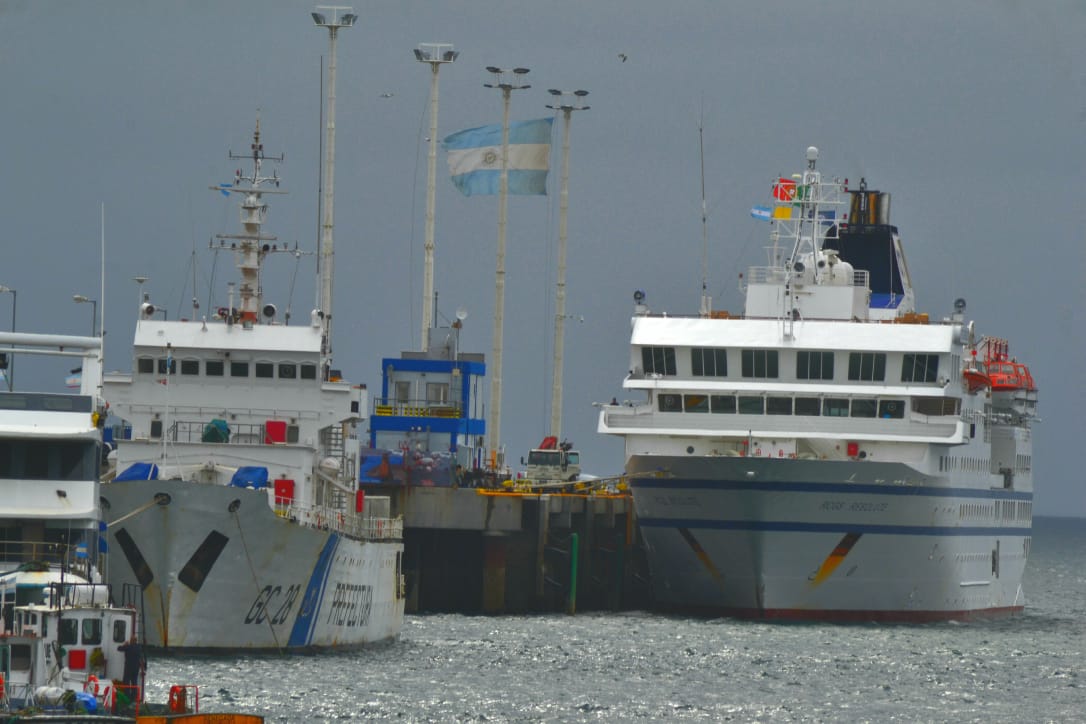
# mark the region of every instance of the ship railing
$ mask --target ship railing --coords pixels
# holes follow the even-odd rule
[[[68,559],[69,547],[61,543],[44,541],[7,540],[0,539],[0,561],[14,565],[36,561],[58,565],[65,563]]]
[[[194,421],[190,420],[178,420],[171,425],[168,431],[167,439],[171,442],[180,443],[194,443],[209,442],[205,437],[205,432],[210,424],[209,420]],[[263,444],[268,440],[266,425],[259,423],[230,423],[229,428],[229,434],[226,439],[214,441],[226,444]]]
[[[324,506],[311,506],[290,505],[276,507],[277,514],[312,528],[334,532],[350,537],[371,540],[397,540],[403,537],[403,518],[376,517]]]
[[[671,413],[658,414],[651,408],[644,406],[640,414],[605,411],[604,423],[610,428],[619,429],[664,430],[681,430],[704,435],[746,435],[746,430],[755,429],[761,434],[780,434],[793,437],[823,436],[827,434],[846,435],[870,433],[901,438],[919,437],[924,438],[953,436],[958,429],[959,417],[890,419],[851,417],[778,415],[759,415]]]
[[[453,419],[462,417],[463,410],[458,403],[450,401],[434,401],[422,399],[374,398],[373,415],[380,416],[429,417],[451,418]]]

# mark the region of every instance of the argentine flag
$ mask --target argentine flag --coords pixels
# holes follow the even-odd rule
[[[464,195],[497,195],[500,189],[502,126],[498,124],[464,130],[446,137],[442,143],[448,154],[448,162],[452,181]],[[508,193],[523,195],[545,195],[547,173],[549,166],[550,142],[553,117],[511,123],[509,129],[508,166]]]

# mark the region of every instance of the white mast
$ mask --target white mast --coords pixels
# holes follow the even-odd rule
[[[430,102],[430,129],[428,159],[427,205],[426,212],[425,245],[422,316],[420,350],[426,352],[429,348],[429,336],[432,325],[432,311],[434,304],[434,282],[433,278],[435,205],[437,148],[439,68],[441,64],[454,62],[458,54],[451,44],[435,43],[423,43],[414,52],[417,60],[431,65],[432,72]]]
[[[528,84],[516,85],[503,81],[504,74],[511,71],[517,78],[529,72],[527,68],[517,68],[505,70],[489,65],[486,70],[494,74],[497,82],[484,84],[487,88],[498,88],[502,91],[503,108],[501,163],[498,226],[498,243],[496,269],[494,325],[492,359],[490,364],[491,380],[490,406],[488,411],[487,430],[490,451],[489,464],[492,469],[500,468],[504,461],[500,442],[503,330],[505,273],[506,213],[508,185],[509,110],[511,91],[530,88]]]
[[[547,92],[556,97],[556,105],[548,105],[546,107],[563,111],[564,125],[560,195],[558,269],[556,288],[555,329],[551,413],[550,435],[560,438],[561,431],[563,366],[564,340],[566,255],[567,245],[568,185],[571,113],[576,110],[588,110],[589,106],[575,106],[569,103],[562,103],[562,95],[572,95],[580,99],[588,95],[588,91],[582,90],[567,92],[551,89]]]
[[[700,316],[707,317],[711,316],[712,300],[707,289],[708,261],[707,205],[706,200],[703,131],[703,125],[699,120],[699,150],[701,166],[701,206],[703,241],[702,266],[702,290]]]
[[[326,149],[323,188],[323,213],[320,256],[320,279],[321,285],[320,312],[322,316],[322,377],[327,380],[331,359],[331,333],[333,272],[334,174],[336,41],[339,28],[352,27],[357,18],[350,7],[336,6],[318,6],[317,10],[331,11],[331,21],[321,12],[312,12],[311,16],[317,26],[327,28],[329,32],[330,44],[328,68],[327,116],[325,135]]]

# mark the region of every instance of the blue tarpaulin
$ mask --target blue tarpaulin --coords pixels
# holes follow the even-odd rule
[[[248,466],[238,468],[233,476],[229,485],[233,487],[261,489],[267,487],[268,477],[268,471],[266,467]]]
[[[114,478],[115,482],[135,480],[157,480],[159,471],[157,465],[150,463],[141,463],[132,464]]]

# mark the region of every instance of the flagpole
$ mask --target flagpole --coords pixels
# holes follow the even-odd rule
[[[491,380],[490,406],[488,411],[487,430],[490,451],[488,465],[491,470],[498,470],[504,462],[500,439],[502,380],[502,364],[505,270],[506,223],[508,178],[509,112],[511,91],[530,88],[527,84],[515,85],[503,80],[504,73],[512,72],[517,78],[530,72],[527,68],[517,68],[505,70],[489,65],[486,70],[495,75],[496,83],[483,84],[487,87],[502,90],[503,108],[501,162],[498,223],[498,241],[496,267],[494,324],[492,358],[490,366]]]
[[[572,95],[579,99],[588,95],[587,91],[581,90],[566,92],[554,89],[547,91],[556,98],[557,105],[546,105],[549,109],[562,110],[564,122],[560,195],[558,274],[556,287],[555,328],[550,435],[557,438],[561,436],[565,303],[566,291],[565,287],[567,239],[568,187],[571,115],[574,110],[588,110],[589,106],[577,106],[562,102],[562,96]]]
[[[430,130],[428,160],[427,204],[426,213],[422,318],[420,349],[423,353],[429,350],[429,336],[433,321],[432,310],[435,304],[433,271],[434,259],[434,237],[438,112],[439,69],[441,64],[454,62],[458,54],[450,44],[426,43],[419,46],[414,52],[417,60],[430,64],[432,71],[430,101]]]

